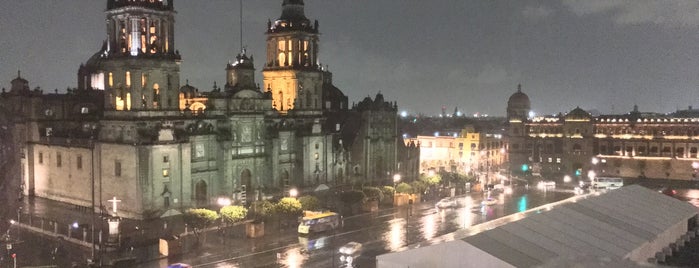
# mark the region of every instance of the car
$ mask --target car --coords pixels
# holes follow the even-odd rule
[[[352,263],[360,254],[361,256],[362,248],[362,244],[358,242],[349,242],[338,249],[338,250],[341,255],[340,256],[340,261],[345,262]]]
[[[442,209],[454,207],[457,207],[458,205],[456,200],[451,198],[444,198],[435,204],[435,208],[438,209]]]
[[[660,189],[658,192],[666,195],[671,197],[675,197],[677,193],[677,191],[669,187],[665,186],[661,188]]]
[[[539,183],[538,181],[537,187],[541,189],[554,188],[556,187],[556,185],[555,181],[540,181]]]

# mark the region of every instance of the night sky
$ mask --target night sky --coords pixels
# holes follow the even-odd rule
[[[554,0],[550,1],[492,0],[469,1],[457,0],[374,0],[370,1],[322,0],[305,0],[308,19],[319,19],[321,34],[320,61],[334,73],[334,83],[354,102],[381,91],[388,101],[398,101],[400,110],[431,115],[438,114],[444,105],[450,113],[457,107],[466,114],[479,113],[504,116],[507,100],[520,82],[530,98],[536,114],[566,112],[578,106],[606,113],[625,113],[637,103],[641,111],[670,112],[692,105],[699,107],[699,2],[692,0],[655,1],[651,0]],[[7,89],[19,68],[32,87],[40,86],[45,92],[77,86],[77,66],[99,50],[106,35],[104,20],[105,0],[0,0],[0,85]],[[225,66],[240,50],[238,0],[176,0],[176,47],[182,55],[181,79],[203,90],[210,90],[215,80],[221,86],[225,81]],[[281,0],[244,0],[244,43],[256,60],[256,82],[261,83],[267,18],[274,20],[281,14]]]

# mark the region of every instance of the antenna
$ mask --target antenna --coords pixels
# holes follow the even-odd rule
[[[243,1],[241,0],[239,0],[240,24],[240,50],[242,54],[243,48],[243,3],[242,5]]]

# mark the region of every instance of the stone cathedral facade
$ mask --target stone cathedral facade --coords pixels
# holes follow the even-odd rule
[[[319,60],[319,25],[305,17],[303,0],[283,0],[281,18],[268,22],[266,57],[263,66],[263,87],[256,83],[254,58],[243,51],[225,69],[225,84],[205,91],[180,80],[181,57],[175,45],[174,0],[107,0],[106,16],[107,39],[100,50],[78,68],[78,87],[65,93],[46,94],[39,88],[31,90],[28,81],[19,75],[12,82],[11,89],[0,94],[0,104],[7,112],[15,115],[13,134],[21,148],[22,187],[24,194],[89,207],[94,192],[96,208],[104,207],[108,199],[115,197],[121,200],[120,216],[137,219],[158,217],[169,210],[213,205],[217,197],[231,197],[242,203],[273,195],[282,195],[291,187],[310,191],[319,185],[338,186],[361,182],[378,184],[390,182],[392,175],[417,176],[417,158],[413,157],[417,148],[406,147],[397,133],[396,103],[389,102],[380,94],[349,107],[347,96],[332,84],[332,73],[321,67]]]

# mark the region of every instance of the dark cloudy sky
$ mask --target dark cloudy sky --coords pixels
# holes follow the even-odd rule
[[[520,82],[531,99],[533,110],[539,114],[565,112],[579,106],[585,109],[596,109],[604,113],[629,111],[635,103],[644,111],[668,112],[696,104],[699,94],[699,2],[692,0],[562,0],[540,1],[508,0],[356,0],[306,0],[306,16],[320,21],[321,39],[321,62],[330,66],[335,84],[347,94],[352,102],[381,91],[389,101],[398,101],[399,109],[436,115],[444,105],[450,113],[456,107],[468,114],[478,112],[504,116],[506,101]],[[106,34],[104,24],[106,0],[0,0],[0,85],[7,88],[19,68],[32,87],[40,86],[44,91],[76,86],[77,67],[99,49]],[[177,0],[176,47],[183,57],[181,78],[204,90],[209,90],[215,80],[220,84],[225,80],[224,66],[239,51],[238,0]],[[244,0],[244,40],[249,52],[255,56],[258,70],[263,62],[266,20],[280,16],[282,0]],[[261,83],[263,79],[258,71],[256,80]]]

